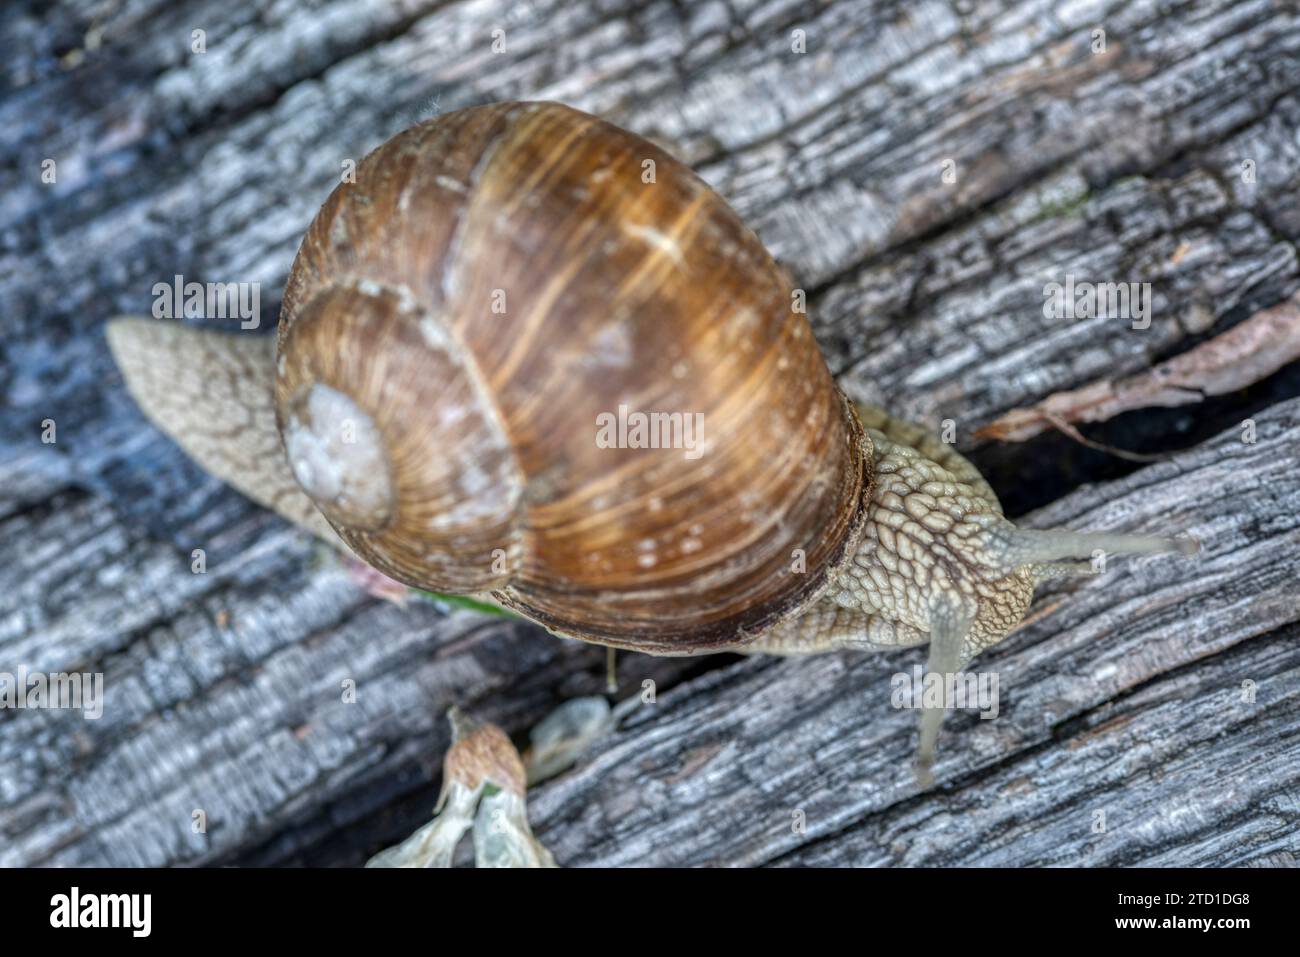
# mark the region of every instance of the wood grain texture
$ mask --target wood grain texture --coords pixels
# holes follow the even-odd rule
[[[1172,562],[1117,566],[1105,580],[1059,584],[1030,610],[1031,623],[996,651],[1007,700],[999,720],[951,717],[940,740],[937,789],[917,793],[905,763],[915,743],[915,716],[888,708],[887,679],[920,653],[778,661],[621,659],[626,687],[656,679],[660,703],[531,799],[534,828],[562,863],[1050,863],[1295,865],[1297,708],[1296,536],[1295,364],[1253,389],[1177,409],[1130,412],[1085,434],[1135,451],[1191,450],[1143,470],[1048,434],[1012,448],[974,442],[974,429],[1056,392],[1147,370],[1300,290],[1300,25],[1294,5],[1276,0],[1016,2],[887,2],[410,3],[334,0],[315,6],[146,0],[110,17],[92,0],[10,5],[0,32],[0,224],[0,667],[103,670],[110,703],[97,723],[62,712],[0,712],[0,864],[359,863],[427,822],[448,737],[442,713],[453,701],[521,736],[564,697],[600,690],[602,653],[522,627],[415,604],[402,611],[367,598],[309,539],[203,473],[137,411],[111,361],[102,326],[114,314],[148,314],[156,281],[261,281],[264,305],[278,301],[300,239],[348,159],[356,160],[401,129],[442,111],[503,99],[557,99],[642,133],[689,162],[752,226],[808,295],[815,335],[846,392],[933,429],[952,419],[960,450],[985,473],[1011,518],[1098,528],[1186,522],[1208,532],[1203,578]],[[1044,321],[1041,288],[1065,275],[1152,283],[1155,305],[1149,330],[1110,320]],[[1230,700],[1246,677],[1258,683],[1254,711]],[[1232,439],[1252,416],[1261,436],[1253,447]],[[208,574],[189,573],[192,548],[208,550]],[[209,810],[208,834],[191,833],[194,808]],[[358,704],[340,702],[345,677],[358,680]],[[42,420],[58,422],[58,443],[40,444]],[[194,28],[207,30],[207,53],[189,53]],[[58,161],[58,183],[40,182],[44,158]],[[806,30],[808,54],[791,53],[792,30]],[[1095,26],[1106,28],[1107,53],[1090,52]],[[494,27],[508,31],[505,53],[491,53]],[[1092,833],[1095,810],[1107,811],[1107,833]]]

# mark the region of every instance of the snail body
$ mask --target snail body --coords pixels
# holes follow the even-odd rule
[[[111,325],[109,341],[141,406],[210,470],[401,582],[424,590],[487,597],[561,635],[660,655],[749,650],[784,654],[929,643],[931,671],[955,671],[1018,624],[1041,577],[1091,568],[1062,560],[1107,551],[1185,550],[1185,540],[1020,530],[1004,518],[995,495],[967,460],[923,430],[848,401],[834,383],[783,271],[725,202],[686,166],[643,138],[558,103],[501,103],[454,112],[401,132],[359,162],[354,181],[337,186],[311,224],[290,272],[276,343],[217,334],[130,320]],[[195,361],[248,387],[188,397],[157,369]],[[624,411],[665,416],[691,447],[664,448],[625,440]],[[238,456],[210,434],[236,414],[248,425]],[[928,763],[942,712],[931,709],[923,720],[922,757]]]

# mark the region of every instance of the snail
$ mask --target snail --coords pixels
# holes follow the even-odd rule
[[[445,114],[401,132],[366,156],[328,198],[307,231],[288,278],[276,337],[233,335],[140,319],[114,319],[106,335],[129,389],[147,415],[202,466],[257,500],[410,587],[489,600],[563,636],[662,656],[732,651],[787,655],[929,644],[929,671],[951,674],[1008,634],[1024,617],[1036,583],[1050,576],[1091,572],[1094,552],[1196,551],[1193,538],[1021,529],[1006,519],[991,487],[960,453],[922,428],[845,398],[829,371],[785,273],[725,201],[689,168],[647,140],[562,104],[507,101]],[[923,774],[931,763],[944,709],[924,709],[917,758]]]

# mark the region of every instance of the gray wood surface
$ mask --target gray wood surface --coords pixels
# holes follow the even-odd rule
[[[1037,526],[1192,531],[1206,544],[1199,558],[1117,561],[1104,577],[1045,587],[1026,626],[981,662],[1001,675],[1004,712],[994,722],[956,714],[945,724],[934,788],[919,791],[908,769],[916,716],[889,708],[889,676],[922,660],[919,652],[806,660],[621,658],[624,688],[655,680],[659,698],[532,799],[534,827],[561,864],[1296,864],[1300,763],[1300,530],[1300,373],[1292,363],[1259,385],[1188,407],[1134,411],[1083,432],[1100,442],[1174,457],[1142,468],[1050,433],[1016,446],[975,442],[975,429],[1055,392],[1150,368],[1300,291],[1300,16],[1293,2],[759,2],[444,3],[332,0],[310,3],[82,2],[12,4],[0,27],[0,289],[0,670],[103,671],[109,700],[98,722],[64,711],[0,711],[0,864],[358,863],[427,820],[448,735],[442,712],[454,701],[522,738],[561,699],[600,691],[604,654],[521,625],[415,603],[401,609],[366,596],[332,554],[200,472],[133,407],[107,352],[102,324],[115,313],[148,314],[156,281],[260,282],[268,328],[299,238],[342,167],[414,121],[466,105],[511,97],[560,99],[656,139],[693,164],[749,221],[809,295],[810,315],[831,367],[849,393],[935,428],[946,418],[1013,514]],[[1117,319],[1044,320],[1042,286],[1065,276],[1152,283],[1155,307],[1148,330]],[[208,573],[190,574],[191,549],[206,549]],[[191,30],[206,30],[207,53],[190,53]],[[41,183],[43,159],[57,160],[58,183]],[[57,444],[40,443],[42,420],[57,422]],[[807,54],[790,52],[793,30],[806,31]],[[491,53],[493,29],[506,29],[506,52]],[[193,810],[207,812],[207,833],[191,832]],[[1090,51],[1096,26],[1106,29],[1106,52]],[[359,700],[343,704],[340,683],[351,678]]]

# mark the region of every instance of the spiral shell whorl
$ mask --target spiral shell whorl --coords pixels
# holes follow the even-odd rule
[[[452,592],[480,592],[504,586],[518,563],[521,482],[508,444],[457,344],[404,291],[363,280],[327,287],[308,302],[280,344],[277,367],[280,425],[289,461],[300,483],[347,544],[386,574],[414,586]]]

